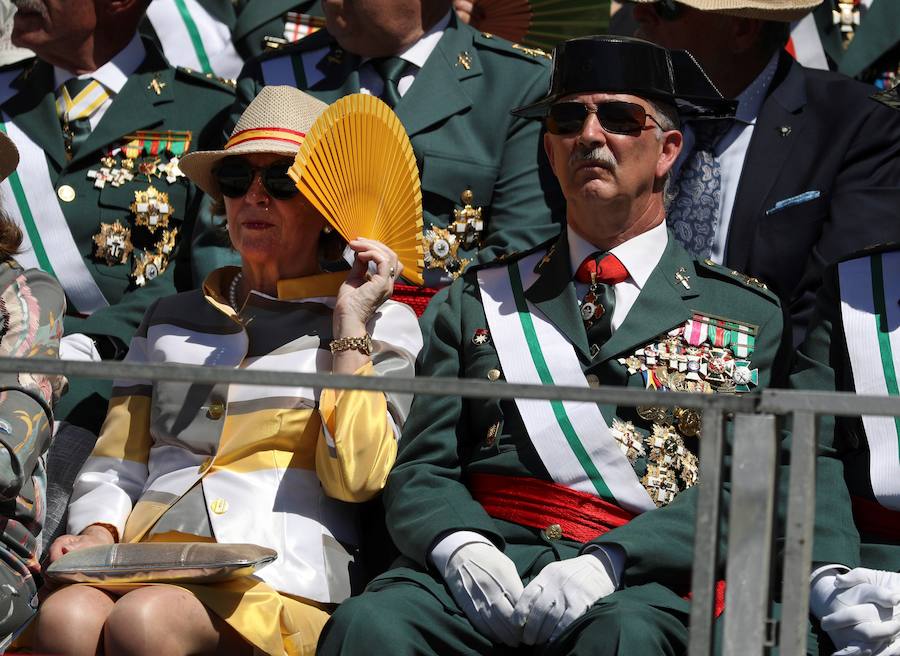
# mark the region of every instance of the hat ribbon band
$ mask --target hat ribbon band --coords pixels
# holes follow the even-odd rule
[[[259,140],[274,140],[281,141],[295,145],[300,145],[305,137],[305,133],[283,128],[255,128],[241,131],[232,135],[225,146],[226,150],[246,141]]]

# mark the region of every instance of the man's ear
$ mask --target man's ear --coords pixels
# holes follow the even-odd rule
[[[661,178],[668,174],[678,157],[682,149],[683,143],[683,134],[678,130],[670,130],[663,133],[661,144],[661,152],[657,164],[656,177]]]

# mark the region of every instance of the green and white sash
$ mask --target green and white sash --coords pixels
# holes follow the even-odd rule
[[[182,66],[228,79],[236,79],[244,63],[233,44],[229,27],[211,16],[197,0],[153,0],[147,10],[147,15],[159,39],[166,57],[173,65]]]
[[[25,267],[39,268],[55,276],[62,286],[69,300],[78,313],[88,315],[109,305],[98,286],[74,240],[53,186],[45,152],[4,113],[0,117],[0,127],[14,142],[19,150],[20,160],[17,170],[0,185],[3,207],[22,229],[23,237],[22,252],[15,258]]]
[[[656,507],[612,435],[598,406],[593,403],[517,399],[516,404],[532,443],[554,482],[579,491],[596,495],[638,514]],[[534,267],[545,253],[539,252],[509,265],[479,271],[478,277],[485,314],[506,380],[511,383],[588,387],[573,345],[539,310],[527,301],[523,292],[535,281]]]
[[[900,396],[898,377],[900,368],[900,252],[889,252],[844,262],[839,265],[841,313],[855,388],[858,394]],[[862,416],[870,453],[870,478],[874,494],[881,506],[900,511],[900,418],[887,416]]]

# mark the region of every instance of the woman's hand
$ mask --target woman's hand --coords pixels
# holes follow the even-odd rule
[[[50,548],[49,561],[50,563],[54,562],[67,553],[80,550],[91,547],[98,546],[109,545],[115,542],[114,536],[104,527],[97,525],[91,525],[84,529],[82,533],[78,535],[67,534],[59,537],[53,542]]]
[[[395,278],[400,275],[402,268],[395,253],[382,243],[372,240],[359,238],[348,243],[349,247],[355,251],[356,255],[353,267],[345,281],[339,289],[333,315],[333,338],[348,337],[362,337],[366,332],[366,325],[384,301],[392,296]],[[369,262],[375,265],[375,274],[369,274]]]

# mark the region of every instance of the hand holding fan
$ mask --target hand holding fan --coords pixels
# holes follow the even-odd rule
[[[422,200],[418,171],[412,147],[403,126],[390,108],[378,98],[364,94],[352,94],[339,99],[321,114],[305,137],[289,173],[300,191],[340,234],[347,241],[362,237],[382,242],[394,251],[403,265],[403,277],[418,285],[423,285]]]

